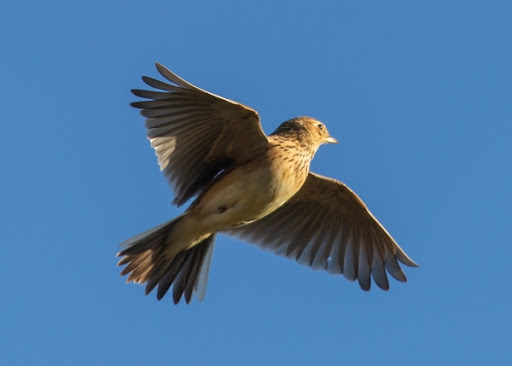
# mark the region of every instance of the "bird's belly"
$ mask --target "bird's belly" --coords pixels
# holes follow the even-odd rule
[[[213,232],[238,226],[258,219],[272,212],[288,199],[283,193],[285,189],[276,179],[276,174],[270,168],[254,168],[248,167],[241,167],[226,175],[206,191],[191,208],[191,213],[202,218],[201,222],[205,225],[205,230]]]

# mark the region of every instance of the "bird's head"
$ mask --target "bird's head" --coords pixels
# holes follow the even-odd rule
[[[327,143],[337,143],[337,140],[330,136],[325,124],[311,117],[303,116],[284,121],[274,133],[274,134],[278,134],[298,137],[300,139],[304,139],[313,145],[314,151],[321,145]]]
[[[330,135],[324,123],[321,122],[313,118],[309,117],[299,117],[295,119],[301,124],[302,124],[309,133],[312,138],[313,142],[319,146],[326,143],[338,143],[338,141],[332,137]]]

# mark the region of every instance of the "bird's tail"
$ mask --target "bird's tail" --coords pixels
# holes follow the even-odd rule
[[[204,298],[213,250],[215,234],[209,235],[189,249],[183,250],[173,254],[172,245],[168,239],[175,226],[184,216],[180,216],[134,237],[122,243],[125,248],[116,255],[121,258],[117,265],[128,265],[122,270],[121,275],[129,274],[126,282],[147,283],[145,291],[147,296],[157,285],[157,299],[160,300],[167,292],[173,284],[173,300],[176,305],[184,294],[186,303],[190,302],[192,294],[195,291],[200,301]]]

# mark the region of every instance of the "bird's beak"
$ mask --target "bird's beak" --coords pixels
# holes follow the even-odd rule
[[[328,143],[338,143],[338,140],[334,139],[334,138],[330,136],[328,137],[324,140]]]

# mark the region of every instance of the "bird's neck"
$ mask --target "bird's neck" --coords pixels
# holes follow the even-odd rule
[[[311,152],[314,154],[316,150],[314,143],[311,137],[307,132],[300,130],[286,130],[280,131],[279,129],[271,135],[275,140],[284,145],[292,146],[300,149],[306,152]]]
[[[302,134],[284,133],[274,134],[270,136],[271,145],[276,147],[284,152],[291,157],[294,156],[300,156],[306,158],[312,159],[317,149],[316,149],[311,140],[311,139],[301,135]]]

